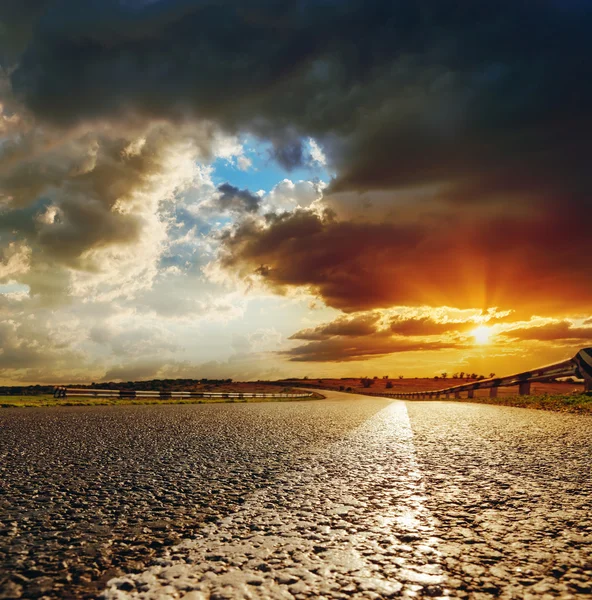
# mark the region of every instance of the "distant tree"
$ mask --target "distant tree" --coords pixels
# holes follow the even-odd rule
[[[448,373],[447,372],[443,372],[441,375],[442,379],[446,379],[448,377]]]
[[[461,371],[459,375],[460,379],[464,379],[465,373],[464,371]]]
[[[394,386],[393,385],[392,381],[388,381],[387,380],[385,388],[390,389]]]
[[[459,378],[458,377],[458,373],[455,373],[451,376],[455,379]]]
[[[496,374],[493,372],[492,371],[489,375],[489,378],[494,378]]]
[[[374,376],[373,379],[376,380],[379,378],[376,376]]]
[[[390,376],[387,375],[383,376],[383,378],[384,380],[388,380],[390,378],[388,377]]]
[[[485,379],[485,376],[483,375],[478,375],[477,379],[481,380]]]
[[[476,373],[472,373],[470,376],[471,379],[477,379],[477,377],[478,377]]]
[[[374,382],[373,379],[367,378],[362,378],[360,383],[364,388],[368,388],[372,386]]]
[[[304,380],[308,380],[309,379],[308,376],[304,376],[303,379]]]
[[[402,375],[400,375],[398,376],[400,380],[404,379],[404,376]]]
[[[440,378],[437,374],[435,377],[434,375],[434,380],[439,380]]]

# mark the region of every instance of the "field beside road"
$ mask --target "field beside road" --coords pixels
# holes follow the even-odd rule
[[[282,402],[316,400],[323,398],[320,393],[309,397],[293,398],[273,397],[259,398],[255,397],[235,398],[170,398],[166,399],[152,398],[102,398],[80,397],[58,398],[46,394],[35,396],[20,395],[12,396],[0,396],[0,408],[32,408],[36,407],[101,406],[148,405],[168,405],[201,404],[247,403],[262,402]]]
[[[490,398],[487,396],[480,396],[470,400],[465,399],[455,400],[458,402],[474,402],[482,404],[491,404],[499,406],[507,406],[548,410],[577,413],[592,413],[592,394],[588,393],[576,393],[572,394],[519,395],[503,396],[496,398]]]
[[[276,383],[280,385],[301,386],[359,393],[378,393],[385,392],[390,394],[435,391],[478,381],[477,379],[463,379],[449,377],[445,379],[423,378],[407,378],[401,379],[395,378],[358,378],[351,378],[333,379],[329,378],[291,379]],[[583,392],[583,384],[571,382],[555,382],[551,383],[533,382],[531,386],[532,395],[563,395]],[[498,392],[499,396],[516,396],[516,389],[512,387],[499,387]],[[486,396],[490,393],[488,389],[474,391],[476,397]],[[362,383],[364,379],[367,383]]]
[[[473,399],[469,400],[465,397],[458,399],[451,397],[447,400],[454,402],[487,404],[578,413],[592,413],[592,394],[584,392],[583,384],[572,382],[532,382],[531,387],[531,395],[518,396],[517,387],[498,387],[498,398],[490,398],[488,389],[475,390]],[[413,392],[429,392],[473,382],[478,380],[454,378],[422,378],[386,379],[360,378],[291,380],[280,383],[297,387],[305,386],[322,390],[339,391],[374,396],[403,394]]]

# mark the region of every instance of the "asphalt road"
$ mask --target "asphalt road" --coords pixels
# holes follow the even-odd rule
[[[327,400],[313,402],[0,410],[0,598],[184,598],[188,600],[236,598],[435,598],[592,598],[592,479],[590,475],[592,417],[480,405],[439,402],[402,402],[331,393]]]

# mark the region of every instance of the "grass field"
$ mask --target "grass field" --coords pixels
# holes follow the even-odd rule
[[[570,394],[512,395],[500,396],[496,398],[490,398],[489,395],[476,396],[472,399],[465,398],[457,399],[451,398],[415,399],[403,399],[409,402],[434,402],[436,401],[474,403],[537,409],[575,413],[592,414],[592,393],[574,393]],[[381,396],[380,392],[369,392],[368,395],[377,396]]]
[[[585,413],[592,414],[592,394],[581,393],[580,394],[530,395],[517,395],[495,398],[483,397],[479,397],[469,400],[451,400],[458,402],[475,402],[485,404],[492,404],[502,406],[508,406],[558,411],[576,413]]]
[[[51,395],[25,396],[0,396],[0,408],[23,408],[69,406],[107,406],[130,405],[160,405],[183,404],[241,403],[264,402],[283,402],[312,400],[324,398],[321,394],[316,394],[311,397],[293,398],[192,398],[173,398],[169,399],[147,398],[128,399],[124,398],[87,398],[83,397],[55,398]]]
[[[0,408],[21,408],[67,406],[100,406],[190,404],[273,402],[283,402],[313,400],[324,398],[320,393],[312,397],[306,398],[212,398],[158,399],[145,398],[131,399],[109,398],[75,398],[57,399],[50,395],[28,396],[0,396]],[[466,399],[457,400],[451,399],[446,401],[467,402],[549,410],[567,412],[592,414],[592,394],[576,393],[574,394],[518,395],[501,396],[497,398],[490,398],[486,396],[478,396],[470,400]],[[368,395],[377,395],[374,390]],[[359,393],[364,394],[360,389]]]

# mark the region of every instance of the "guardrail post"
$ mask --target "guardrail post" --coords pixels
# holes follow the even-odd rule
[[[577,370],[579,374],[584,380],[584,390],[587,392],[592,392],[592,348],[585,348],[578,353],[574,359],[574,361],[577,366]]]
[[[498,387],[496,386],[494,386],[490,388],[489,397],[492,398],[497,398],[498,396]]]
[[[519,395],[530,395],[531,389],[531,382],[529,381],[524,381],[519,384]]]

